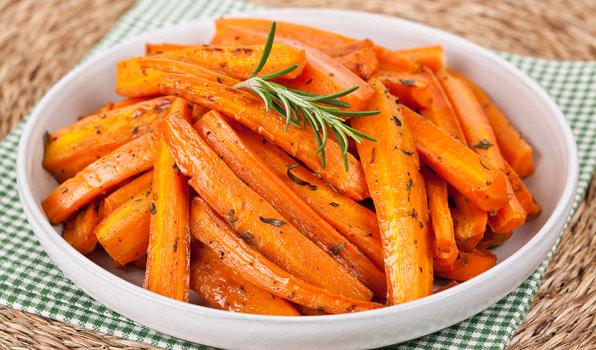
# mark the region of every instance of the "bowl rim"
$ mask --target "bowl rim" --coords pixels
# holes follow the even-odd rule
[[[35,202],[27,176],[26,158],[30,150],[29,144],[36,122],[43,117],[42,111],[62,89],[86,69],[102,59],[113,55],[124,47],[164,31],[194,26],[199,22],[213,21],[221,16],[215,16],[195,19],[174,25],[170,25],[129,38],[110,48],[96,54],[67,73],[47,92],[34,108],[27,121],[19,141],[17,157],[17,187],[23,208],[35,234],[42,243],[51,244],[66,254],[68,258],[81,264],[87,271],[113,287],[132,293],[149,301],[196,314],[234,320],[242,319],[253,322],[282,322],[291,324],[316,323],[323,325],[344,320],[372,318],[393,313],[407,313],[426,304],[439,303],[497,276],[504,270],[518,263],[531,248],[550,234],[560,235],[560,232],[553,232],[554,226],[565,216],[566,221],[575,196],[579,175],[579,167],[577,149],[571,129],[559,108],[550,96],[535,81],[493,52],[466,39],[433,27],[396,17],[349,10],[327,9],[285,8],[225,14],[224,17],[270,18],[288,14],[315,15],[327,14],[370,21],[393,21],[426,31],[430,31],[439,38],[453,41],[462,46],[472,48],[482,55],[482,59],[487,59],[512,75],[522,84],[533,92],[546,104],[555,117],[565,143],[568,162],[567,176],[563,192],[551,215],[537,233],[525,244],[510,256],[488,271],[472,279],[440,293],[403,304],[363,312],[321,316],[314,318],[306,317],[272,316],[230,312],[182,302],[162,296],[144,289],[113,274],[99,266],[73,248],[57,234]]]

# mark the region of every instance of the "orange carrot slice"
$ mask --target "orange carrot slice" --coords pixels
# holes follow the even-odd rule
[[[63,238],[74,248],[82,254],[87,254],[91,252],[95,249],[97,243],[97,239],[94,232],[95,228],[98,224],[98,219],[97,202],[92,202],[79,210],[75,215],[68,219],[65,223],[63,234]]]
[[[477,276],[495,266],[497,257],[489,251],[482,247],[478,247],[473,252],[461,252],[454,265],[454,270],[450,271],[435,271],[436,275],[443,278],[455,280],[460,282],[465,281]]]

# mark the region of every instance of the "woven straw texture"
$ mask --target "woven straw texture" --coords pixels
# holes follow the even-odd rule
[[[596,5],[592,0],[576,1],[572,4],[562,1],[471,1],[443,0],[431,2],[397,2],[388,0],[360,1],[317,1],[311,0],[291,1],[257,0],[258,4],[272,6],[334,7],[390,14],[428,24],[450,31],[493,49],[557,59],[596,60],[596,51],[595,26],[588,23],[596,22]],[[0,139],[18,123],[32,106],[56,81],[79,61],[111,27],[124,12],[133,5],[133,1],[9,1],[1,0],[0,5],[0,113]],[[592,186],[577,210],[548,269],[547,273],[528,314],[511,341],[510,348],[563,349],[592,348],[596,342],[595,330],[596,316],[596,272],[592,262],[596,256],[596,237],[593,222],[596,215],[596,189]],[[0,307],[0,348],[21,349],[75,349],[80,348],[149,349],[153,347],[44,318],[5,307]]]

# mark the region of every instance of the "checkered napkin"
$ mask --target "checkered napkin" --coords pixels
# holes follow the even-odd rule
[[[24,126],[22,122],[0,145],[0,234],[0,304],[121,337],[173,349],[207,349],[206,347],[188,343],[146,328],[110,310],[87,295],[63,275],[47,256],[30,229],[22,209],[16,188],[15,167],[17,145]],[[556,101],[566,116],[575,136],[580,156],[580,170],[579,187],[576,204],[584,193],[593,172],[596,159],[595,135],[596,127],[596,62],[562,62],[537,59],[502,53],[498,54],[516,66],[538,82]],[[550,260],[552,252],[535,272],[519,287],[493,306],[469,319],[431,335],[406,343],[389,347],[393,349],[502,349],[506,347],[513,332],[518,327],[527,311]],[[161,0],[140,0],[118,23],[87,57],[93,56],[124,40],[149,30],[202,17],[210,17],[232,12],[248,11],[260,9],[254,5],[228,0],[181,0],[177,1]]]

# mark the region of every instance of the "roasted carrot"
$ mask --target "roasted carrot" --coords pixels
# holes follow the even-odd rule
[[[310,308],[297,304],[294,303],[293,305],[295,309],[299,312],[301,316],[319,316],[326,315],[329,314],[325,312],[320,310]]]
[[[142,69],[139,64],[140,58],[133,58],[118,62],[116,70],[116,93],[122,96],[133,98],[160,95],[159,83],[163,77],[163,73],[149,69]]]
[[[177,44],[167,43],[157,44],[145,43],[145,55],[150,56],[164,53],[165,52],[174,51],[182,49],[194,47],[198,47],[200,45],[189,45]]]
[[[108,216],[102,220],[96,228],[95,233],[98,241],[118,266],[123,266],[145,255],[147,251],[149,240],[150,217],[152,212],[152,203],[151,192],[139,194],[119,207]]]
[[[286,300],[275,296],[247,280],[222,262],[221,256],[195,239],[191,245],[190,287],[213,307],[218,309],[253,314],[285,316],[300,316],[299,312]]]
[[[439,175],[466,197],[480,208],[487,211],[499,209],[509,201],[507,194],[507,180],[504,174],[474,152],[428,120],[402,105],[401,111],[404,118],[416,139],[416,146],[422,161],[430,167]]]
[[[376,208],[384,250],[385,270],[387,279],[388,299],[389,304],[399,304],[432,294],[433,277],[432,241],[424,180],[419,172],[420,165],[413,136],[406,122],[402,122],[400,108],[379,80],[373,78],[369,81],[375,90],[375,95],[370,107],[381,112],[377,115],[352,119],[353,127],[375,138],[377,142],[365,141],[357,145],[369,189]]]
[[[348,197],[339,194],[335,187],[321,179],[319,174],[314,173],[303,166],[296,167],[297,161],[288,155],[281,149],[260,136],[241,125],[235,124],[234,128],[245,144],[281,179],[309,204],[320,216],[334,227],[351,242],[364,252],[375,264],[379,268],[384,268],[381,240],[377,220],[375,213]]]
[[[418,69],[418,65],[414,61],[407,57],[380,46],[375,46],[374,49],[377,57],[379,61],[379,68],[385,70],[393,71],[401,73],[415,73]]]
[[[468,199],[463,196],[456,190],[450,186],[449,190],[449,194],[452,200],[451,214],[454,222],[455,237],[458,247],[464,251],[471,251],[477,246],[478,242],[482,239],[487,228],[488,216],[487,212],[470,203]]]
[[[306,43],[283,37],[283,35],[276,34],[275,42],[281,44],[304,50],[306,54],[306,64],[302,73],[297,79],[285,81],[284,85],[294,89],[320,94],[327,94],[336,93],[356,86],[360,87],[357,90],[339,99],[351,105],[351,109],[356,110],[363,110],[367,105],[372,95],[372,90],[368,84],[358,76],[336,60],[317,49],[310,46]],[[219,25],[220,21],[217,20],[218,32],[225,31],[233,33],[235,44],[248,45],[264,44],[267,38],[267,32],[261,32],[229,24],[224,24],[220,29]]]
[[[158,139],[153,133],[148,133],[118,148],[109,154],[90,164],[77,174],[60,185],[50,193],[42,203],[42,207],[52,224],[59,224],[81,207],[88,203],[100,194],[104,193],[128,178],[149,169],[153,166],[154,154],[153,149]]]
[[[180,170],[183,174],[191,177],[189,183],[213,208],[230,222],[235,231],[247,239],[255,249],[282,268],[304,280],[336,293],[363,300],[370,300],[372,293],[336,261],[319,248],[282,216],[268,203],[235,175],[197,133],[185,119],[168,117],[158,127],[159,132],[166,143]]]
[[[532,159],[532,147],[523,139],[521,135],[510,123],[506,117],[479,86],[463,75],[450,71],[449,73],[463,81],[472,88],[473,92],[482,108],[494,132],[498,145],[503,156],[511,165],[521,178],[531,175],[534,171]]]
[[[414,106],[418,107],[425,106],[432,97],[431,97],[427,88],[429,83],[428,78],[419,74],[403,73],[386,70],[379,70],[375,76],[377,78],[388,88],[391,93],[399,98],[399,102],[410,106]]]
[[[146,192],[151,190],[151,188],[153,177],[153,171],[150,170],[146,172],[112,192],[104,198],[99,210],[99,220],[101,220],[112,213],[117,208],[138,194]]]
[[[511,184],[516,197],[519,201],[521,205],[527,213],[526,221],[530,221],[538,215],[539,215],[541,211],[541,207],[535,200],[533,196],[526,187],[520,178],[520,177],[507,161],[505,159],[505,173],[508,177]]]
[[[504,161],[502,156],[493,131],[482,109],[471,88],[463,81],[450,75],[450,74],[444,71],[439,71],[438,76],[440,81],[455,110],[465,135],[467,143],[478,154],[505,173],[505,168]],[[500,233],[509,232],[521,226],[525,221],[526,217],[526,213],[516,197],[508,179],[507,182],[507,190],[510,201],[496,212],[489,215],[488,224],[494,232]]]
[[[427,168],[423,168],[421,172],[423,174],[428,200],[428,206],[430,214],[432,227],[434,233],[433,248],[433,254],[434,260],[433,265],[435,270],[452,270],[454,262],[459,252],[455,241],[454,230],[454,225],[449,207],[447,185],[445,181]]]
[[[286,219],[328,254],[339,262],[382,300],[386,295],[385,276],[359,249],[338,232],[314,210],[294,191],[251,151],[219,113],[212,111],[204,116],[194,125],[199,134],[216,153],[221,156],[230,169],[253,190],[267,201]]]
[[[459,282],[468,280],[486,271],[495,266],[497,257],[489,251],[482,247],[478,247],[473,252],[461,252],[454,265],[454,270],[450,271],[436,271],[435,274],[440,277],[455,280]]]
[[[483,238],[479,243],[480,247],[489,248],[494,247],[502,244],[510,238],[513,234],[513,232],[499,233],[495,233],[488,227]]]
[[[194,237],[210,247],[216,254],[220,255],[221,259],[225,264],[241,274],[244,278],[278,297],[284,298],[300,305],[330,313],[341,313],[354,312],[375,309],[383,306],[380,304],[356,299],[339,294],[335,294],[327,289],[316,286],[300,279],[282,269],[255,250],[240,236],[235,233],[224,220],[215,213],[202,198],[196,197],[192,201],[191,214],[191,231]]]
[[[374,43],[369,39],[364,39],[366,40],[355,41],[345,44],[334,46],[320,47],[319,49],[331,57],[336,58],[347,55],[354,52],[362,50],[368,48],[374,48]]]
[[[357,75],[365,81],[377,71],[379,64],[374,51],[372,48],[363,48],[363,49],[356,51],[350,53],[336,58],[337,61]]]
[[[429,68],[433,71],[436,72],[442,69],[446,68],[446,57],[441,46],[428,46],[424,47],[421,47],[409,49],[405,49],[393,51],[396,53],[407,57],[421,65]]]
[[[144,288],[167,297],[188,302],[189,291],[190,258],[189,197],[188,179],[179,172],[176,164],[165,143],[161,139],[157,147],[153,171],[152,200],[149,243],[147,251],[147,262],[144,283]],[[177,118],[184,118],[190,121],[191,109],[184,99],[176,99],[173,103],[168,115]]]
[[[43,165],[60,183],[72,177],[88,165],[126,143],[143,135],[153,129],[158,122],[165,116],[172,101],[172,97],[166,96],[126,107],[87,117],[55,132],[48,136],[44,153]]]
[[[184,76],[167,74],[163,82],[162,88],[165,93],[180,96],[192,102],[217,111],[224,115],[237,121],[268,139],[282,148],[291,155],[299,159],[312,170],[321,174],[323,179],[334,186],[339,191],[356,200],[361,200],[367,197],[368,193],[361,165],[356,158],[348,153],[348,172],[344,167],[342,154],[339,145],[333,142],[328,142],[325,148],[326,165],[323,167],[320,157],[314,154],[318,148],[315,135],[309,126],[303,129],[291,126],[285,131],[286,123],[274,110],[266,111],[263,101],[248,92],[231,88],[224,85],[207,81],[203,79]]]
[[[223,74],[217,73],[206,68],[190,63],[170,58],[152,56],[150,57],[142,57],[138,59],[139,66],[143,69],[151,69],[167,73],[176,73],[185,75],[189,75],[230,86],[238,83],[241,81]],[[163,75],[159,78],[162,79]]]
[[[74,215],[68,219],[65,223],[63,234],[63,238],[74,248],[82,254],[87,254],[91,252],[95,249],[97,243],[97,239],[94,232],[95,228],[98,224],[98,216],[97,203],[94,201],[82,208]]]

